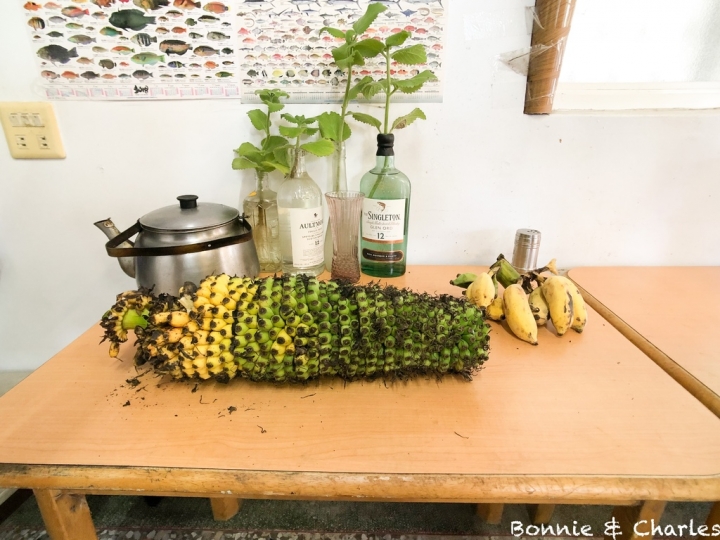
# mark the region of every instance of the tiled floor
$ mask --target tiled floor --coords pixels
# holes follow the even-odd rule
[[[478,540],[493,537],[511,537],[512,522],[530,523],[524,505],[506,505],[501,525],[491,526],[484,523],[476,516],[474,504],[420,504],[247,500],[238,514],[228,522],[213,522],[208,499],[162,498],[157,505],[150,505],[141,497],[111,497],[95,496],[87,498],[101,540],[130,539],[181,539],[185,538],[223,540],[230,538],[241,540],[439,540],[444,538]],[[31,498],[21,505],[0,527],[0,540],[38,540],[47,538],[35,499]],[[590,525],[594,538],[601,538],[613,508],[606,506],[566,506],[557,506],[552,522],[555,526]],[[711,506],[707,503],[671,503],[667,507],[662,520],[663,526],[695,523],[695,527],[705,522]],[[24,378],[29,372],[0,372],[0,396]]]

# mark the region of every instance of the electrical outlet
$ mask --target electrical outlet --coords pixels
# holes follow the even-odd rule
[[[47,102],[7,102],[0,104],[0,118],[11,155],[17,159],[62,159],[66,157],[59,131],[52,104]]]

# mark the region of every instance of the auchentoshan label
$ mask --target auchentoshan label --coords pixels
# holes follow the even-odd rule
[[[363,202],[362,225],[362,235],[363,239],[370,242],[383,243],[395,243],[404,241],[405,219],[405,199],[391,200],[378,200],[365,198]]]
[[[324,259],[324,224],[322,207],[306,209],[295,208],[285,209],[289,214],[290,221],[293,264],[294,268],[310,268],[322,264]]]

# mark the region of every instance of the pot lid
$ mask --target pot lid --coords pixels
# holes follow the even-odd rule
[[[164,207],[144,215],[139,221],[144,229],[156,231],[188,232],[215,228],[229,223],[238,218],[239,214],[238,210],[221,204],[213,203],[197,203],[197,195],[183,195],[176,198],[181,204]]]

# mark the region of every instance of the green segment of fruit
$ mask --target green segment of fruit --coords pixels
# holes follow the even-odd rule
[[[128,339],[128,330],[134,330],[137,338],[136,365],[149,364],[157,371],[179,379],[214,379],[225,383],[236,377],[259,381],[304,381],[322,376],[337,376],[347,380],[382,377],[405,379],[421,375],[460,374],[470,379],[488,358],[489,325],[484,321],[483,312],[465,299],[445,295],[437,296],[375,285],[358,286],[332,281],[325,282],[305,276],[287,276],[256,279],[220,275],[207,277],[197,286],[188,282],[176,297],[166,295],[154,296],[146,291],[132,291],[118,295],[116,303],[100,322],[110,343],[110,356],[117,356],[120,344]]]

